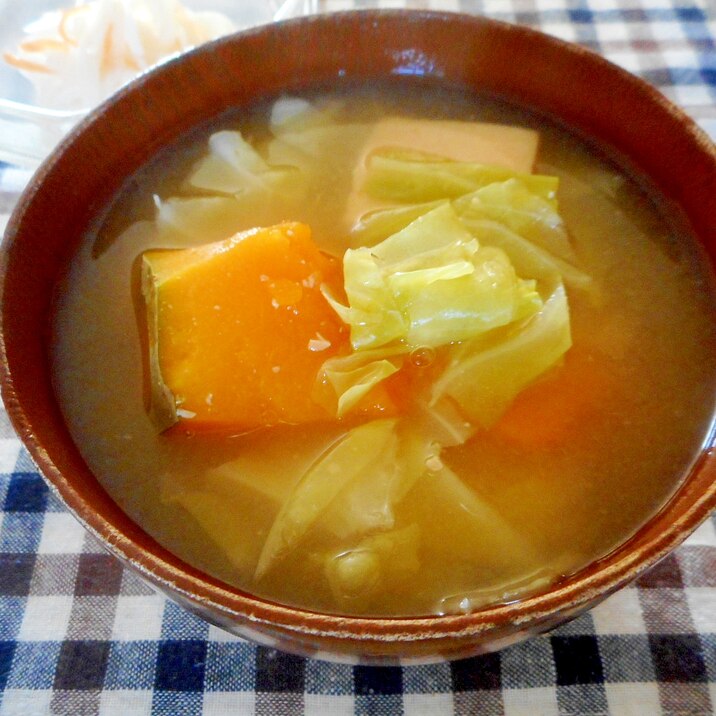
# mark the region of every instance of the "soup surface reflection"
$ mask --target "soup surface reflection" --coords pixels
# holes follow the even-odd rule
[[[403,83],[378,89],[357,88],[275,100],[207,126],[156,158],[125,186],[95,233],[85,237],[57,293],[52,352],[54,383],[69,429],[92,471],[122,508],[173,553],[230,584],[280,602],[341,614],[414,615],[463,611],[529,594],[611,552],[664,504],[698,453],[710,426],[716,375],[713,286],[709,271],[688,231],[668,217],[663,207],[616,163],[554,123],[494,100],[466,95],[456,90]],[[137,273],[145,251],[206,245],[245,230],[292,220],[309,225],[316,245],[340,261],[348,248],[358,249],[373,223],[351,230],[364,211],[400,206],[418,215],[452,206],[463,220],[466,193],[453,189],[444,199],[367,201],[355,178],[365,171],[366,147],[381,121],[393,117],[490,123],[531,131],[503,134],[525,151],[534,130],[540,139],[533,173],[558,178],[557,203],[569,237],[569,256],[543,250],[513,257],[511,244],[500,245],[515,266],[523,311],[543,310],[563,285],[572,344],[490,415],[449,399],[451,415],[442,414],[443,402],[406,399],[375,403],[373,413],[350,408],[342,418],[251,429],[200,430],[192,427],[193,408],[172,416],[173,427],[163,433],[148,410],[146,311]],[[370,363],[372,369],[412,376],[400,390],[435,397],[435,385],[453,385],[444,376],[462,340],[413,345]],[[222,147],[208,149],[208,138],[221,130],[237,132],[258,157],[241,189],[192,185],[193,175],[212,152],[221,159]],[[488,246],[496,214],[476,219],[463,222],[478,240],[460,248],[468,253]],[[431,153],[416,147],[380,154],[381,159],[430,163]],[[427,448],[412,449],[410,426],[433,421]],[[394,475],[403,450],[422,461],[409,480]],[[341,463],[325,466],[347,436],[355,443]],[[504,325],[490,328],[479,341],[506,335]],[[233,164],[240,153],[234,134],[227,134]],[[553,284],[543,267],[560,266]],[[522,330],[533,314],[509,324]],[[400,213],[379,215],[403,225]],[[318,336],[311,350],[326,348]],[[515,371],[528,359],[518,356]]]

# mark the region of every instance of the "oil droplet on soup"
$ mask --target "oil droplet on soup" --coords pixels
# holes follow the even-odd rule
[[[281,98],[228,117],[172,146],[125,184],[98,230],[80,246],[58,291],[52,350],[54,384],[67,424],[82,454],[108,492],[133,519],[178,556],[233,585],[280,602],[339,614],[408,615],[468,611],[488,603],[517,599],[578,570],[620,545],[667,501],[697,455],[710,427],[715,380],[714,283],[690,233],[639,183],[603,153],[545,119],[497,101],[408,82]],[[300,278],[257,273],[257,285],[273,287],[274,311],[293,332],[299,321],[343,320],[350,326],[301,333],[302,351],[274,355],[268,330],[266,365],[254,366],[266,386],[291,384],[285,377],[299,359],[319,367],[314,405],[291,424],[282,424],[285,408],[270,400],[256,409],[257,425],[230,421],[210,431],[200,419],[221,407],[221,387],[178,397],[169,390],[168,430],[162,431],[147,408],[148,361],[145,310],[137,279],[139,257],[217,244],[254,227],[283,226],[286,242],[296,242],[297,225],[310,227],[311,241],[343,266],[347,288],[325,292],[330,305],[308,314],[297,308],[307,295],[319,297],[323,280],[304,256]],[[379,331],[356,318],[361,284],[348,284],[357,261],[390,288],[393,314],[380,305]],[[449,247],[392,254],[405,236],[435,220],[457,232]],[[224,298],[207,305],[206,322],[231,311]],[[508,213],[514,200],[532,211],[529,226]],[[417,145],[396,148],[408,125]],[[481,126],[469,143],[462,133],[465,122]],[[541,220],[558,209],[562,230]],[[485,285],[501,287],[499,309]],[[445,130],[437,143],[426,122]],[[429,299],[438,306],[439,320],[424,307]],[[501,351],[514,366],[492,363]],[[395,178],[409,169],[412,183]]]

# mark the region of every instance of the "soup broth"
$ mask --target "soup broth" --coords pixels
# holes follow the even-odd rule
[[[413,615],[460,612],[530,594],[610,553],[665,503],[695,458],[710,428],[715,380],[714,289],[708,268],[692,237],[620,165],[557,124],[494,99],[466,95],[457,89],[403,83],[379,88],[352,87],[342,91],[308,93],[300,100],[280,98],[223,118],[163,152],[126,184],[99,226],[79,248],[57,293],[52,352],[54,384],[68,426],[87,463],[113,498],[139,524],[175,554],[232,585],[279,602],[342,614]],[[137,264],[144,251],[205,245],[244,230],[289,220],[307,223],[320,249],[339,258],[356,243],[349,212],[355,172],[366,139],[383,118],[396,116],[498,123],[540,132],[535,173],[559,177],[557,197],[579,273],[566,285],[572,345],[562,358],[523,389],[498,418],[426,456],[424,471],[399,495],[387,495],[380,469],[365,469],[357,481],[343,486],[294,537],[274,536],[282,545],[267,555],[266,543],[285,505],[317,461],[349,431],[377,423],[402,426],[418,409],[372,421],[359,417],[242,431],[194,431],[189,415],[168,432],[161,432],[147,410],[147,361]],[[288,182],[279,176],[277,190],[234,201],[231,193],[189,187],[186,179],[207,154],[208,136],[222,129],[237,130],[271,167],[292,167]],[[407,359],[419,383],[440,380],[440,351],[416,351]],[[208,202],[199,218],[181,213],[188,206],[175,197]],[[381,431],[365,436],[365,445],[381,445]]]

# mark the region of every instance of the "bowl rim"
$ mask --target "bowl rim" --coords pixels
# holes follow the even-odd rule
[[[663,518],[677,501],[681,488],[636,534],[616,550],[543,593],[527,596],[516,602],[485,607],[470,613],[405,617],[346,616],[284,605],[241,590],[203,573],[161,548],[150,551],[140,547],[104,514],[100,514],[71,483],[46,450],[23,406],[23,397],[16,392],[6,344],[4,313],[0,341],[0,371],[2,395],[10,420],[51,489],[89,531],[116,556],[156,584],[198,606],[207,606],[229,617],[303,636],[330,637],[355,641],[405,642],[470,637],[506,624],[529,626],[567,609],[583,609],[630,582],[674,549],[716,508],[716,458],[713,426],[689,474],[707,470],[712,478],[703,493],[689,499],[688,507],[661,534],[653,535],[639,551],[628,550],[645,530]],[[221,47],[297,28],[323,26],[344,22],[398,22],[457,23],[470,28],[481,26],[567,53],[571,58],[582,58],[611,75],[625,88],[638,90],[646,100],[675,117],[692,143],[708,156],[716,170],[716,148],[694,120],[647,83],[586,48],[545,34],[540,30],[474,15],[447,11],[397,10],[356,10],[305,17],[245,30],[203,45],[138,77],[80,122],[39,169],[10,218],[0,258],[0,286],[5,294],[10,257],[21,235],[24,215],[63,156],[89,128],[101,121],[106,109],[141,91],[145,85],[173,72],[176,66]]]

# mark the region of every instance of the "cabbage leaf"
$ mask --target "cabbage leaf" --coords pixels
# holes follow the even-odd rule
[[[344,356],[333,357],[325,361],[319,373],[319,381],[326,381],[331,385],[337,397],[337,417],[342,418],[348,413],[380,382],[396,372],[401,368],[407,348],[405,345],[386,349],[382,348],[371,350],[356,351]]]
[[[465,340],[533,314],[541,308],[542,302],[533,282],[519,279],[505,253],[493,247],[481,247],[461,222],[449,204],[443,204],[423,215],[398,232],[371,248],[349,249],[344,256],[344,276],[348,307],[328,297],[337,313],[351,327],[351,342],[355,350],[380,347],[398,341],[413,347],[423,346],[434,347]]]
[[[505,181],[493,183],[455,201],[455,209],[462,218],[471,220],[482,219],[492,220],[502,224],[512,231],[565,261],[573,262],[577,259],[557,208],[556,200],[543,197],[536,193],[521,179],[512,178]]]
[[[384,209],[378,209],[367,213],[360,217],[359,221],[351,228],[350,237],[350,243],[352,248],[364,246],[370,247],[376,244],[402,229],[423,215],[443,204],[444,200],[423,203],[394,206]]]
[[[548,201],[554,201],[558,184],[556,177],[518,172],[508,168],[467,162],[455,161],[418,152],[392,149],[378,150],[368,158],[365,182],[363,188],[366,193],[380,200],[407,203],[417,203],[456,198],[493,183],[517,178],[533,193]]]
[[[593,278],[569,262],[562,259],[543,248],[512,231],[503,224],[491,220],[462,218],[462,222],[478,240],[481,244],[498,247],[508,255],[518,275],[553,284],[561,277],[568,288],[583,290],[593,289]]]
[[[431,403],[436,404],[445,396],[453,397],[468,418],[484,428],[490,428],[518,393],[559,360],[571,345],[571,336],[568,305],[563,283],[559,282],[554,288],[539,312],[525,321],[474,339],[453,347],[448,365],[433,385]]]
[[[244,139],[239,131],[223,130],[212,134],[208,141],[208,153],[194,168],[188,181],[195,187],[219,192],[232,193],[241,189],[241,180],[246,179],[252,180],[253,176],[269,170],[269,166],[251,144]],[[239,185],[232,189],[214,185],[223,178],[226,183],[239,180]]]
[[[195,166],[188,180],[189,187],[218,195],[263,194],[276,195],[288,193],[296,184],[297,167],[291,166],[270,166],[252,146],[242,136],[238,131],[224,130],[212,134],[208,141],[208,153]]]
[[[326,554],[324,571],[329,585],[337,602],[354,607],[362,603],[378,590],[393,590],[408,578],[416,573],[420,566],[419,554],[420,532],[418,525],[414,523],[402,528],[388,530],[365,538],[351,549]]]
[[[255,578],[260,579],[299,544],[313,527],[319,528],[343,539],[356,540],[377,532],[381,533],[394,527],[394,508],[410,492],[421,477],[436,463],[441,468],[440,456],[441,446],[411,423],[392,419],[381,419],[365,423],[349,430],[324,453],[302,476],[283,503],[264,542],[255,572]]]
[[[283,504],[271,527],[260,554],[255,574],[257,580],[262,578],[277,562],[294,548],[329,507],[343,489],[354,481],[363,478],[374,470],[376,464],[384,463],[387,457],[395,465],[394,453],[396,437],[394,420],[379,420],[369,422],[351,430],[328,450],[302,477]]]
[[[164,200],[155,195],[154,200],[156,208],[155,223],[162,239],[183,245],[188,243],[193,246],[199,237],[206,243],[222,240],[238,231],[241,226],[241,208],[235,197],[223,196],[189,197],[174,197]]]

